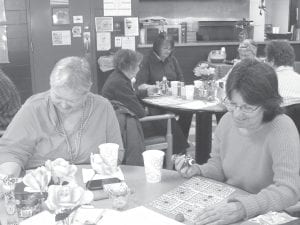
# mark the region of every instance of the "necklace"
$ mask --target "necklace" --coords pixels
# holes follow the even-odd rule
[[[70,157],[70,163],[74,163],[79,152],[83,131],[89,119],[92,112],[93,105],[93,101],[89,96],[83,105],[83,109],[81,115],[80,121],[79,128],[76,134],[75,135],[74,144],[74,148],[72,148],[71,139],[72,134],[70,135],[69,136],[64,127],[62,119],[62,116],[55,106],[54,108],[58,122],[58,127],[57,125],[58,132],[62,134],[65,138],[65,140],[67,144],[67,150]],[[89,111],[87,115],[86,111]]]

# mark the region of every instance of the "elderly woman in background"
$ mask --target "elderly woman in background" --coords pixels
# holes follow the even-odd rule
[[[138,73],[136,77],[136,86],[138,89],[138,96],[143,97],[153,94],[156,87],[155,86],[156,81],[162,81],[164,76],[169,81],[184,81],[183,73],[178,62],[173,53],[174,51],[174,39],[167,37],[164,33],[160,33],[156,39],[153,44],[153,49],[149,53],[144,59],[142,63],[141,69]],[[182,112],[177,114],[179,114],[179,118],[178,122],[185,136],[188,137],[192,117],[192,113],[188,112]],[[156,112],[152,109],[151,114],[158,114],[161,112]]]
[[[97,153],[99,144],[109,142],[117,143],[120,147],[119,156],[119,161],[123,160],[123,146],[118,123],[113,109],[109,101],[98,95],[92,94],[90,90],[92,84],[91,77],[91,70],[88,62],[85,58],[75,57],[66,57],[57,62],[52,71],[50,77],[50,90],[30,97],[21,108],[12,121],[0,141],[0,173],[8,175],[18,176],[22,170],[37,167],[43,165],[47,159],[53,160],[57,158],[63,158],[75,164],[89,163],[91,152]]]
[[[276,71],[278,79],[279,92],[283,98],[283,102],[282,106],[286,106],[300,103],[300,75],[294,71],[295,53],[293,48],[288,41],[277,41],[272,41],[268,42],[265,48],[266,57],[268,62],[273,66]]]
[[[110,100],[117,101],[121,102],[126,108],[132,112],[139,118],[143,117],[147,115],[146,111],[140,102],[133,88],[131,80],[135,77],[139,70],[139,65],[142,60],[142,56],[140,53],[129,50],[119,50],[114,57],[114,63],[115,69],[113,73],[109,76],[104,85],[102,91],[102,95]],[[175,120],[172,121],[173,145],[173,153],[185,153],[188,146],[188,144],[180,128],[177,124]],[[143,123],[143,132],[146,137],[153,136],[161,135],[165,135],[166,131],[167,125],[166,121],[154,121],[147,123]],[[140,151],[135,153],[136,158],[142,160],[142,156]]]
[[[252,59],[245,59],[236,65],[229,75],[226,85],[227,100],[225,104],[229,112],[223,116],[216,130],[212,146],[211,157],[206,164],[201,165],[195,164],[190,167],[184,166],[184,157],[178,157],[175,162],[175,167],[183,176],[188,177],[198,175],[214,179],[242,189],[250,193],[249,195],[237,196],[229,199],[226,203],[215,206],[209,207],[200,212],[196,219],[198,224],[228,224],[271,211],[281,211],[297,202],[300,195],[299,167],[300,163],[300,151],[299,136],[294,123],[289,117],[283,114],[280,106],[282,99],[278,91],[278,83],[275,71],[267,64]]]

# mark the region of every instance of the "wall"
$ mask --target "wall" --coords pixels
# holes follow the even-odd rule
[[[139,1],[137,8],[137,16],[141,17],[156,16],[162,16],[168,18],[198,17],[217,18],[238,18],[249,17],[249,0],[179,0],[165,1],[153,0],[151,1]]]
[[[284,33],[288,32],[289,20],[290,0],[267,0],[266,3],[267,10],[266,17],[266,23],[268,24],[272,24],[273,26],[280,27],[280,33]]]
[[[11,79],[17,87],[21,96],[22,102],[24,102],[28,97],[32,95],[32,88],[30,66],[29,50],[28,39],[27,20],[26,7],[25,0],[5,0],[5,5],[7,22],[4,24],[7,24],[7,31],[8,55],[10,63],[0,65],[3,70]]]

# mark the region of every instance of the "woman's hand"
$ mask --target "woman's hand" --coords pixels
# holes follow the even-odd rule
[[[175,166],[175,168],[179,173],[180,174],[184,177],[189,178],[196,175],[201,175],[201,173],[200,169],[197,164],[189,165],[186,162],[186,160],[185,155],[182,155],[175,158],[174,162]]]
[[[225,203],[215,206],[211,206],[204,209],[196,216],[195,220],[195,224],[198,225],[225,225],[229,224],[234,223],[243,219],[246,215],[245,209],[244,208],[240,202],[231,202],[229,203]]]

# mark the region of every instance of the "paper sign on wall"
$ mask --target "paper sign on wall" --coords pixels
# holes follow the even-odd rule
[[[96,32],[112,32],[113,30],[113,17],[96,17],[95,20]]]
[[[97,32],[97,50],[100,51],[106,51],[110,49],[111,49],[111,33],[109,32]]]
[[[135,51],[135,37],[133,36],[125,36],[127,37],[122,37],[122,49],[129,49]]]
[[[4,0],[0,0],[0,22],[6,22],[6,16],[5,11]]]
[[[69,30],[61,30],[57,31],[52,31],[52,45],[54,46],[67,45],[71,45],[71,31]]]
[[[73,16],[73,22],[74,24],[83,23],[83,16],[77,15],[79,16]]]
[[[73,37],[81,37],[81,35],[82,31],[81,26],[73,26],[72,29],[72,33]]]
[[[136,17],[131,17],[129,18],[124,18],[124,28],[125,36],[138,36],[139,34],[139,27],[138,29],[139,25],[138,18]]]
[[[103,3],[104,12],[104,16],[131,16],[131,0],[104,0]]]
[[[116,36],[115,39],[115,47],[122,47],[122,37],[118,36]]]

